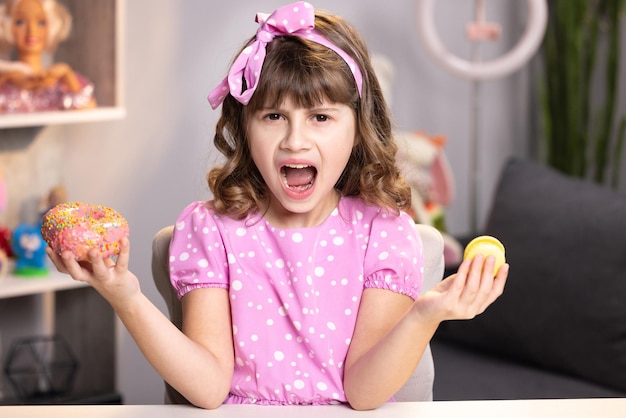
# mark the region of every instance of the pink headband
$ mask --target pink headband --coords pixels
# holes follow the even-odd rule
[[[256,21],[260,25],[255,38],[241,53],[235,60],[231,67],[227,76],[208,96],[208,100],[214,110],[221,104],[229,92],[240,103],[247,105],[257,87],[260,74],[266,53],[266,45],[277,36],[286,35],[301,37],[325,46],[337,53],[348,65],[353,74],[360,96],[362,91],[362,76],[359,68],[356,63],[347,53],[336,46],[314,29],[314,10],[311,4],[301,1],[277,9],[270,15],[257,12]],[[243,92],[242,77],[246,80],[247,89]]]

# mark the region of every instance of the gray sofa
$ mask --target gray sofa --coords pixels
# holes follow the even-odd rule
[[[431,344],[435,366],[434,400],[447,400],[561,398],[604,397],[626,397],[626,196],[589,182],[565,176],[539,163],[512,158],[503,169],[484,233],[498,237],[504,243],[511,268],[505,292],[485,313],[470,321],[453,321],[442,324]]]

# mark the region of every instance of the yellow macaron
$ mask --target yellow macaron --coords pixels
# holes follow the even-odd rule
[[[464,253],[464,259],[473,259],[476,255],[481,254],[486,258],[489,255],[494,255],[495,257],[494,273],[497,274],[498,270],[505,262],[505,249],[503,244],[497,239],[491,236],[478,236],[471,241],[466,247]]]

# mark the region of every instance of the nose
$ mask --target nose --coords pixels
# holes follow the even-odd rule
[[[27,25],[26,24],[27,34],[30,36],[35,36],[39,33],[40,29],[40,26],[38,21],[29,21]]]
[[[281,144],[281,148],[286,150],[297,151],[305,150],[310,148],[310,134],[308,131],[307,126],[305,121],[293,120],[288,124],[288,128],[285,134],[285,136]]]

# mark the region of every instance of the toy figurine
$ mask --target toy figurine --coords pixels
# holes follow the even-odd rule
[[[0,43],[13,47],[17,60],[11,61],[0,61],[0,113],[64,110],[90,108],[96,105],[93,94],[95,86],[65,63],[55,63],[47,67],[43,64],[45,55],[54,51],[57,45],[69,35],[72,19],[67,9],[55,0],[5,0],[4,4],[0,5]]]
[[[12,247],[16,260],[15,268],[13,272],[16,276],[24,276],[31,277],[44,276],[49,273],[46,263],[45,243],[42,238],[40,230],[35,226],[27,224],[20,224],[14,229],[12,237]]]

